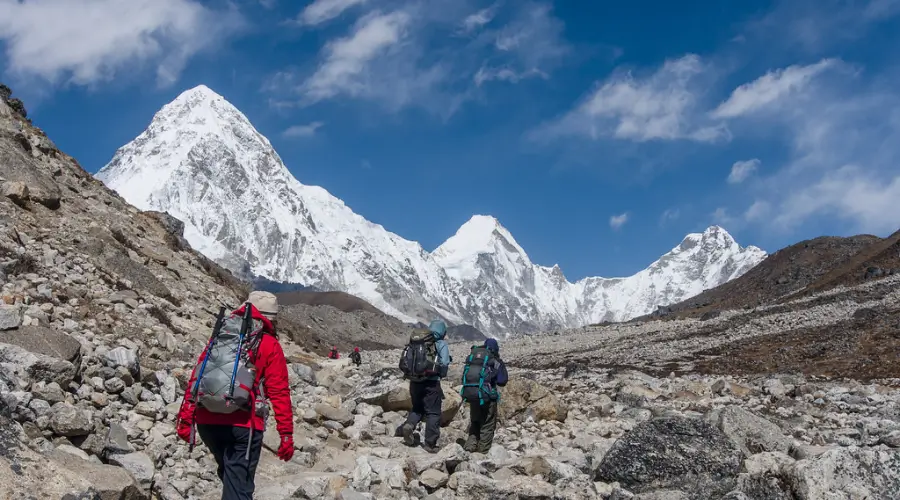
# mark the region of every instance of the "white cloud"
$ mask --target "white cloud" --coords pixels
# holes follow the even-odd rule
[[[497,30],[484,33],[481,41],[489,40],[495,52],[490,58],[483,63],[475,78],[477,85],[493,80],[515,83],[528,78],[537,77],[547,78],[549,71],[558,67],[571,50],[564,38],[564,24],[552,14],[552,6],[544,3],[529,2],[517,10],[513,19],[507,24]]]
[[[774,225],[784,230],[791,230],[810,217],[827,215],[833,218],[850,222],[857,231],[880,233],[895,232],[900,226],[900,212],[897,208],[897,200],[900,200],[900,176],[895,173],[875,174],[856,166],[846,166],[827,173],[819,181],[811,185],[800,187],[785,198],[780,204],[778,214],[774,219]]]
[[[793,93],[790,99],[779,97],[766,106],[772,112],[737,115],[732,119],[737,127],[745,120],[753,126],[746,127],[744,139],[754,139],[753,134],[758,134],[767,150],[787,149],[786,158],[778,164],[773,162],[768,176],[760,178],[751,191],[755,202],[744,211],[744,219],[765,228],[789,232],[811,221],[827,219],[833,225],[855,232],[891,232],[900,226],[900,212],[895,207],[900,191],[900,176],[897,168],[900,149],[900,92],[893,83],[897,76],[890,72],[835,71],[818,76],[815,85],[808,85],[801,96]],[[773,138],[782,140],[782,144],[772,143]]]
[[[746,33],[751,37],[749,42],[755,44],[772,44],[781,55],[787,52],[798,52],[806,54],[820,54],[863,37],[872,26],[889,20],[900,14],[900,0],[780,0],[772,11],[759,20],[751,22]]]
[[[473,79],[477,86],[482,86],[482,84],[488,81],[507,81],[513,83],[517,83],[524,79],[532,77],[539,77],[544,79],[548,79],[549,75],[537,69],[521,72],[517,72],[509,68],[487,68],[483,67],[474,75]]]
[[[771,212],[771,206],[769,202],[760,200],[757,200],[748,208],[744,215],[745,220],[753,222],[760,221],[767,217],[768,217]]]
[[[281,134],[285,137],[299,138],[302,137],[311,137],[315,135],[317,131],[323,124],[323,122],[318,121],[303,125],[295,125],[288,128]]]
[[[410,21],[410,16],[401,10],[386,14],[377,13],[363,18],[357,22],[351,35],[328,43],[324,49],[325,59],[315,72],[302,86],[302,91],[306,99],[315,102],[342,94],[356,96],[368,93],[371,81],[368,77],[369,64],[387,51],[401,40]]]
[[[373,10],[357,20],[347,33],[326,43],[320,51],[319,61],[314,71],[308,72],[293,68],[278,73],[268,82],[267,89],[274,94],[272,102],[289,104],[291,94],[299,96],[299,105],[310,105],[330,99],[349,98],[371,101],[393,113],[407,107],[420,107],[447,120],[464,103],[479,96],[478,88],[489,81],[517,82],[527,78],[549,78],[549,71],[558,65],[561,56],[569,49],[562,39],[562,23],[553,17],[549,6],[532,2],[510,4],[503,8],[509,10],[510,20],[504,24],[497,21],[502,3],[498,2],[487,9],[475,10],[470,0],[398,0],[388,3],[393,10]],[[480,27],[468,36],[459,36],[467,26],[471,28]]]
[[[659,223],[661,226],[666,224],[667,222],[677,220],[680,216],[680,210],[676,208],[668,208],[661,214]]]
[[[728,130],[721,124],[714,123],[698,124],[700,118],[696,109],[700,90],[697,86],[697,79],[707,70],[698,56],[690,54],[678,59],[667,60],[656,72],[644,78],[637,78],[630,72],[616,72],[599,86],[577,107],[547,129],[551,134],[570,135],[585,135],[594,139],[604,136],[641,142],[655,140],[669,140],[686,139],[701,142],[712,142],[730,137]]]
[[[630,213],[626,212],[621,214],[611,216],[609,220],[609,224],[612,229],[617,230],[621,228],[624,224],[628,222],[629,218],[629,214]]]
[[[737,184],[741,183],[752,175],[758,168],[760,164],[760,160],[756,159],[749,160],[735,162],[732,166],[731,171],[728,177],[728,183],[733,184]]]
[[[233,11],[215,11],[194,0],[32,0],[25,2],[14,0],[0,0],[0,40],[5,41],[6,54],[10,72],[20,77],[41,79],[53,84],[64,82],[85,85],[111,79],[128,68],[149,65],[155,66],[158,84],[163,85],[174,83],[189,59],[241,27],[242,19]]]
[[[712,118],[733,118],[737,116],[745,115],[779,102],[783,99],[802,90],[819,74],[839,64],[836,59],[826,59],[817,63],[805,66],[795,65],[769,72],[752,82],[744,84],[735,89],[728,99],[711,112]]]
[[[345,11],[352,8],[367,2],[369,0],[315,0],[305,8],[298,16],[298,20],[301,24],[313,26],[323,23],[338,17]]]
[[[471,33],[483,27],[491,22],[496,15],[497,5],[492,5],[492,6],[481,10],[468,16],[463,20],[461,28],[464,33]]]

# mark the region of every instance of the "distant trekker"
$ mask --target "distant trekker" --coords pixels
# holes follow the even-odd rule
[[[267,399],[275,413],[276,429],[280,437],[277,457],[288,462],[294,454],[292,407],[285,356],[276,334],[277,298],[269,292],[253,291],[240,308],[228,314],[221,309],[210,339],[199,357],[187,386],[176,424],[176,432],[179,438],[194,446],[197,434],[213,455],[218,466],[217,473],[223,485],[221,500],[235,500],[252,499],[255,488],[255,475],[260,456],[269,410]]]
[[[360,366],[361,364],[361,358],[360,349],[359,347],[355,347],[353,352],[349,355],[352,361],[355,365]]]
[[[467,452],[489,453],[495,432],[500,395],[498,388],[506,385],[508,381],[508,374],[505,364],[500,357],[498,343],[494,338],[485,339],[483,346],[473,346],[466,360],[462,378],[461,398],[470,405],[470,422],[467,439],[464,448]]]
[[[438,452],[437,443],[439,438],[443,396],[440,379],[446,377],[451,359],[448,346],[445,339],[447,327],[443,321],[436,320],[431,322],[428,329],[417,329],[413,331],[400,359],[399,368],[410,381],[410,391],[413,409],[409,412],[406,422],[397,429],[398,434],[402,435],[407,446],[412,446],[416,443],[413,434],[418,423],[424,418],[426,423],[423,449],[431,453]]]
[[[333,346],[332,349],[328,355],[329,360],[330,359],[339,359],[340,355],[336,346]]]

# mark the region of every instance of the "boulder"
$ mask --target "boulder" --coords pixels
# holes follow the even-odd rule
[[[315,406],[315,410],[318,415],[327,420],[337,422],[344,426],[348,426],[353,424],[354,420],[352,413],[342,408],[337,408],[328,404],[320,403]]]
[[[18,346],[33,354],[46,356],[78,364],[80,359],[81,345],[74,337],[52,328],[37,326],[25,326],[12,331],[0,332],[0,343]]]
[[[864,498],[868,500],[882,500],[895,499],[900,487],[900,450],[865,449],[853,447],[830,450],[813,459],[800,460],[789,466],[785,467],[783,472],[795,495],[800,500],[851,498]]]
[[[3,196],[10,199],[14,203],[18,205],[23,205],[30,199],[30,191],[28,186],[24,182],[18,181],[8,181],[3,183],[0,186],[0,190],[2,190]]]
[[[83,436],[90,434],[93,430],[94,426],[93,421],[93,415],[91,411],[72,406],[66,403],[59,403],[50,408],[50,426],[55,434],[66,437]]]
[[[155,467],[153,461],[145,454],[141,452],[135,452],[126,454],[113,454],[108,457],[108,462],[113,465],[116,465],[125,469],[133,476],[146,491],[149,491],[155,472]]]
[[[706,419],[717,427],[737,445],[745,455],[752,455],[757,453],[778,451],[787,454],[791,448],[792,440],[784,435],[777,425],[738,406],[730,406],[708,413]]]
[[[0,304],[0,330],[10,330],[18,328],[22,322],[22,318],[18,306],[7,305],[5,304]]]
[[[530,417],[536,421],[545,420],[565,421],[568,415],[568,406],[546,388],[535,382],[524,378],[512,379],[503,389],[500,410],[503,419],[512,419],[523,421]]]
[[[718,498],[732,490],[741,466],[743,455],[740,449],[721,431],[703,420],[680,417],[665,417],[638,424],[629,432],[616,441],[595,471],[595,480],[608,483],[617,482],[632,493],[647,493],[657,490],[669,489],[682,491],[699,500]]]
[[[121,367],[125,368],[132,377],[136,380],[140,380],[140,369],[139,356],[136,350],[129,349],[119,346],[107,352],[105,357],[106,365],[114,369]]]
[[[0,342],[0,363],[6,364],[17,377],[27,382],[38,381],[56,382],[62,387],[67,387],[77,374],[77,367],[71,362],[61,359],[30,351],[20,346]],[[10,332],[3,332],[0,336],[2,338]],[[20,333],[21,330],[13,330]]]
[[[55,450],[43,456],[25,446],[16,430],[18,426],[14,423],[0,417],[0,447],[3,451],[0,455],[0,498],[45,498],[49,499],[78,498],[104,500],[143,500],[149,498],[141,489],[135,480],[125,469],[84,460],[78,456],[61,450]]]

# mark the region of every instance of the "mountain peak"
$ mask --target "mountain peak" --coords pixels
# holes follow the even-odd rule
[[[531,265],[526,253],[507,229],[493,216],[476,214],[461,226],[456,233],[436,249],[433,254],[436,259],[450,274],[459,277],[470,276],[477,272],[474,263],[481,254],[505,254],[518,255],[524,261]]]
[[[504,246],[511,247],[510,250],[515,251],[524,255],[525,252],[506,228],[493,216],[476,214],[461,226],[454,235],[441,245],[435,252],[445,254],[463,252],[469,254],[494,253],[497,249],[495,243],[499,240]]]
[[[224,97],[214,91],[206,85],[200,84],[200,85],[184,91],[175,98],[169,105],[174,105],[195,104],[201,102],[226,101]]]

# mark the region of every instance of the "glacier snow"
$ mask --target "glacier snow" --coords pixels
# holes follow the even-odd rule
[[[643,271],[627,278],[587,278],[571,284],[559,268],[535,265],[509,232],[493,216],[475,215],[433,253],[363,218],[321,187],[304,185],[290,173],[266,137],[257,131],[244,114],[208,87],[202,85],[186,91],[156,113],[147,129],[120,150],[95,176],[139,209],[165,211],[185,222],[185,238],[197,250],[237,272],[249,271],[272,280],[302,283],[322,289],[340,290],[359,296],[380,309],[407,322],[426,321],[439,316],[453,323],[468,323],[489,334],[500,335],[575,326],[604,321],[620,321],[650,313],[659,306],[676,303],[741,275],[767,257],[759,247],[740,247],[725,230],[714,225],[702,233],[690,234],[677,246]]]

